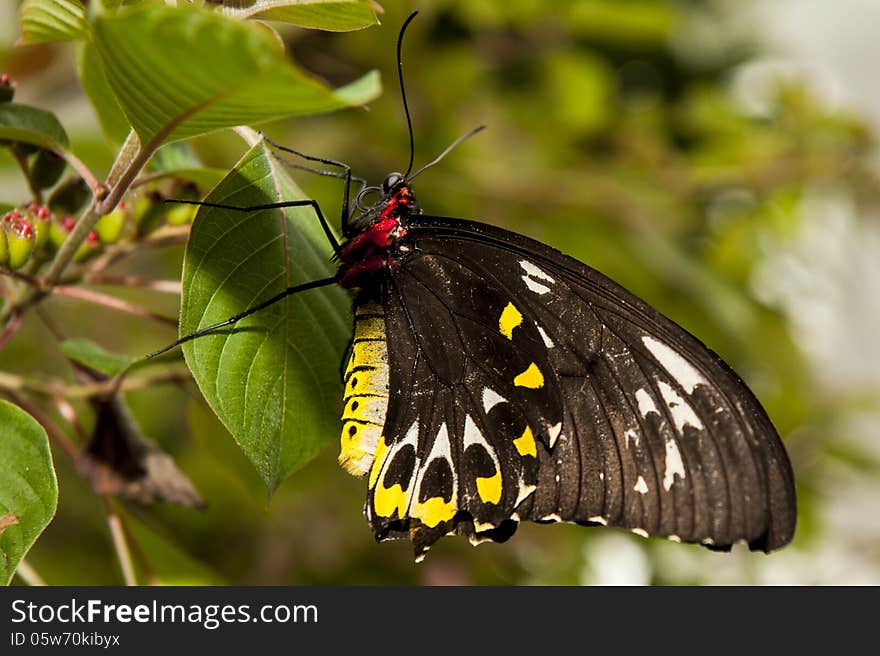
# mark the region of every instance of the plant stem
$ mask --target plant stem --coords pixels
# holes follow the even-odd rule
[[[22,316],[21,311],[15,311],[11,316],[3,331],[0,335],[0,351],[2,351],[17,332],[22,323]]]
[[[25,392],[36,395],[57,397],[70,400],[83,399],[98,396],[106,396],[116,389],[115,379],[110,379],[76,385],[71,385],[57,378],[45,379],[34,379],[6,372],[0,372],[0,389],[13,393],[18,392]],[[120,387],[122,392],[150,387],[156,385],[170,383],[181,383],[190,379],[187,370],[172,370],[149,375],[134,377],[126,377]],[[71,420],[70,416],[64,418]]]
[[[147,310],[141,307],[106,294],[73,286],[58,285],[53,288],[53,292],[60,295],[78,299],[145,318],[149,318],[173,326],[177,326],[177,319]]]
[[[46,582],[26,560],[22,559],[19,563],[15,573],[28,585],[34,587],[48,586]]]
[[[65,160],[85,181],[92,190],[94,196],[99,199],[103,198],[107,192],[105,187],[98,181],[96,177],[86,165],[77,157],[71,152],[62,148],[57,148],[54,152]]]
[[[149,289],[165,293],[176,294],[181,294],[181,282],[178,280],[160,280],[139,278],[134,276],[127,276],[109,275],[98,273],[84,275],[84,280],[86,283],[97,284],[116,285],[126,287],[133,287]]]
[[[108,524],[116,553],[119,561],[123,576],[124,581],[126,586],[136,586],[137,582],[122,520],[116,511],[113,503],[108,497],[102,497],[106,512]]]

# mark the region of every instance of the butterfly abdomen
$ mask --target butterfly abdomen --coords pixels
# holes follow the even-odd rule
[[[388,361],[383,307],[375,303],[365,303],[355,308],[355,325],[350,358],[344,375],[345,387],[343,404],[340,464],[353,475],[360,476],[366,474],[370,469],[382,431],[388,404]]]

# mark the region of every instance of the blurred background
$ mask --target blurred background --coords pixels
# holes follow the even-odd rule
[[[348,162],[373,183],[406,166],[408,145],[394,73],[396,32],[410,9],[421,9],[403,50],[415,130],[416,166],[431,159],[462,132],[485,122],[489,127],[419,179],[416,192],[427,213],[471,218],[507,227],[561,248],[620,282],[700,337],[738,370],[766,406],[790,453],[798,482],[799,528],[793,544],[770,557],[740,548],[723,555],[611,529],[524,525],[508,544],[472,547],[462,539],[445,539],[416,567],[409,543],[376,545],[361,513],[366,484],[338,468],[334,447],[288,479],[269,500],[264,485],[190,383],[132,392],[127,396],[142,430],[173,455],[209,505],[204,512],[169,506],[127,507],[126,523],[153,579],[164,583],[311,584],[880,584],[880,189],[875,135],[880,125],[880,84],[876,79],[878,4],[869,0],[589,0],[565,3],[542,0],[408,2],[385,0],[381,26],[345,35],[279,27],[296,62],[335,85],[350,81],[374,66],[382,71],[386,93],[368,108],[265,127],[273,138],[300,150]],[[17,100],[57,112],[72,138],[74,151],[94,170],[105,174],[113,157],[79,84],[70,44],[17,48],[16,1],[0,6],[0,68],[18,80]],[[58,514],[27,559],[50,584],[109,584],[121,581],[101,504],[67,459],[56,453],[60,490]],[[86,336],[113,350],[139,356],[175,338],[170,327],[53,297],[44,310],[68,337]],[[50,350],[44,323],[34,316],[0,357],[0,370],[56,373],[65,369],[64,359]],[[159,278],[179,278],[182,246],[137,255],[118,272]],[[206,165],[229,169],[247,147],[229,131],[194,140],[193,148]],[[294,171],[295,180],[333,217],[339,211],[339,182]],[[5,150],[0,153],[0,200],[27,200],[25,182]],[[126,297],[172,316],[178,310],[175,296],[126,289]]]

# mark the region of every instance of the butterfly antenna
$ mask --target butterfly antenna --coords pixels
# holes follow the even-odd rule
[[[424,171],[441,161],[451,151],[464,141],[480,132],[486,128],[485,124],[470,130],[456,139],[433,160],[423,166],[413,174],[406,179],[410,181],[414,179]]]
[[[404,35],[408,26],[418,13],[418,11],[413,11],[404,22],[399,33],[397,44],[397,63],[399,83],[401,92],[402,101],[406,119],[409,138],[409,163],[403,178],[408,178],[413,166],[414,160],[414,138],[412,122],[406,95],[403,75],[402,52],[402,44]]]

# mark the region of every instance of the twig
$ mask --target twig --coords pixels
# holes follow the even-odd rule
[[[135,189],[150,183],[151,182],[168,177],[173,176],[173,172],[163,171],[143,175],[135,179],[131,184],[130,189]]]
[[[106,269],[131,253],[142,248],[156,248],[185,243],[189,235],[191,228],[190,224],[180,226],[163,226],[157,230],[145,239],[120,242],[111,249],[100,255],[90,262],[87,266],[86,276]]]
[[[70,425],[79,438],[81,444],[88,444],[90,437],[79,419],[78,413],[72,404],[65,399],[55,395],[53,402],[56,408],[61,415]]]
[[[73,400],[104,396],[114,392],[117,386],[114,379],[109,379],[76,385],[68,384],[58,378],[38,379],[30,378],[6,372],[0,372],[0,390],[6,390],[12,393],[21,392],[64,399]],[[186,369],[181,369],[134,377],[126,377],[120,386],[122,392],[150,387],[156,385],[172,383],[176,384],[188,381],[190,377]],[[66,419],[72,423],[76,420],[65,408],[59,405],[59,410]]]
[[[46,582],[26,560],[22,559],[19,563],[15,573],[28,585],[34,587],[48,586]]]
[[[107,517],[108,524],[116,553],[119,561],[123,576],[124,581],[126,586],[136,586],[137,582],[122,520],[116,511],[113,503],[109,498],[101,496],[102,500],[104,504]]]
[[[177,319],[147,310],[141,307],[106,294],[73,286],[58,285],[54,287],[53,292],[63,296],[75,298],[142,317],[153,319],[171,326],[177,326]]]
[[[2,351],[17,332],[22,323],[22,315],[21,311],[15,311],[11,316],[2,333],[0,333],[0,351]]]
[[[92,190],[95,197],[100,200],[107,195],[107,188],[100,183],[88,167],[78,158],[71,152],[63,148],[59,148],[54,150],[56,154],[64,159],[83,179]]]
[[[42,289],[44,287],[44,283],[42,279],[36,276],[20,271],[16,271],[3,268],[0,268],[0,275],[17,279]]]
[[[164,141],[178,126],[191,116],[231,92],[225,91],[186,110],[169,121],[145,144],[141,146],[129,161],[127,166],[112,170],[108,180],[109,193],[99,204],[97,208],[97,215],[105,215],[114,209],[158,148],[162,145]],[[138,140],[133,131],[129,136],[126,145],[133,139]],[[118,170],[118,178],[113,174]]]
[[[128,276],[110,275],[99,273],[92,273],[84,275],[84,281],[88,283],[115,285],[127,287],[133,287],[144,288],[166,293],[177,294],[181,294],[181,284],[179,280],[160,280],[139,278],[134,276]]]

